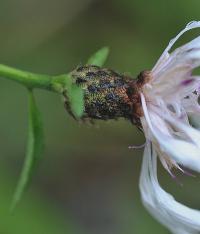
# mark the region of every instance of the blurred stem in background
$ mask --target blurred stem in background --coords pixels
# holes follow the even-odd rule
[[[58,233],[61,234],[76,234],[80,233],[78,229],[72,228],[73,224],[68,224],[71,222],[68,218],[69,221],[58,216],[58,211],[55,205],[51,201],[44,198],[42,194],[37,194],[32,191],[32,196],[30,192],[26,199],[24,199],[22,206],[15,210],[15,213],[11,215],[8,211],[10,201],[11,193],[12,193],[11,189],[14,185],[13,180],[7,172],[5,168],[1,166],[0,169],[0,177],[1,191],[0,202],[1,206],[0,213],[0,233],[16,234],[20,233],[21,234],[27,233],[32,234],[47,234],[45,233],[52,234]]]

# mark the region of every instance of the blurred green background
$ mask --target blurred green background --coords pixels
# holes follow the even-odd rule
[[[129,234],[139,234],[154,233],[165,234],[170,233],[152,218],[141,205],[138,184],[142,155],[142,150],[129,150],[128,145],[144,143],[144,136],[126,120],[98,122],[93,126],[79,124],[72,120],[64,109],[62,100],[58,95],[45,91],[36,91],[36,97],[43,116],[45,126],[46,146],[45,155],[30,187],[13,215],[8,212],[11,199],[20,171],[24,157],[27,133],[27,91],[18,84],[0,78],[0,147],[1,151],[0,172],[0,234]],[[199,0],[169,0],[165,1],[155,0],[148,1],[144,0],[59,0],[55,1],[47,0],[0,0],[0,62],[18,68],[40,73],[54,74],[65,73],[84,63],[93,52],[106,45],[110,47],[111,52],[106,66],[121,72],[130,73],[134,77],[142,70],[151,68],[171,38],[191,20],[200,20],[199,10],[200,4]],[[195,208],[200,208],[199,194],[200,190],[200,182],[199,177],[191,178],[179,175],[184,187],[179,186],[160,166],[159,175],[161,183],[166,190],[174,195],[180,201]]]

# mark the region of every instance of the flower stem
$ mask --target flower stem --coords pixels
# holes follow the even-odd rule
[[[54,86],[52,81],[54,77],[52,76],[40,74],[36,74],[25,71],[20,70],[18,69],[12,68],[8,66],[1,64],[0,65],[0,76],[1,76],[8,79],[13,80],[25,86],[30,89],[37,88],[39,88],[54,91],[59,92]]]

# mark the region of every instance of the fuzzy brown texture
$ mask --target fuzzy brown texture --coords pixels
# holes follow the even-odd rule
[[[84,112],[82,119],[98,119],[103,120],[123,118],[128,119],[134,124],[140,128],[141,127],[140,118],[143,114],[141,105],[140,94],[143,85],[148,82],[150,71],[145,71],[140,74],[136,80],[128,76],[120,74],[112,70],[91,65],[87,65],[85,66],[79,67],[72,72],[73,82],[84,90],[84,101],[85,105]],[[70,112],[69,106],[67,106],[68,111]]]

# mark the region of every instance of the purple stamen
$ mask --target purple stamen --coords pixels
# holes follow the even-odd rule
[[[192,79],[188,79],[181,82],[181,85],[186,86],[190,84],[195,80],[191,78]]]

